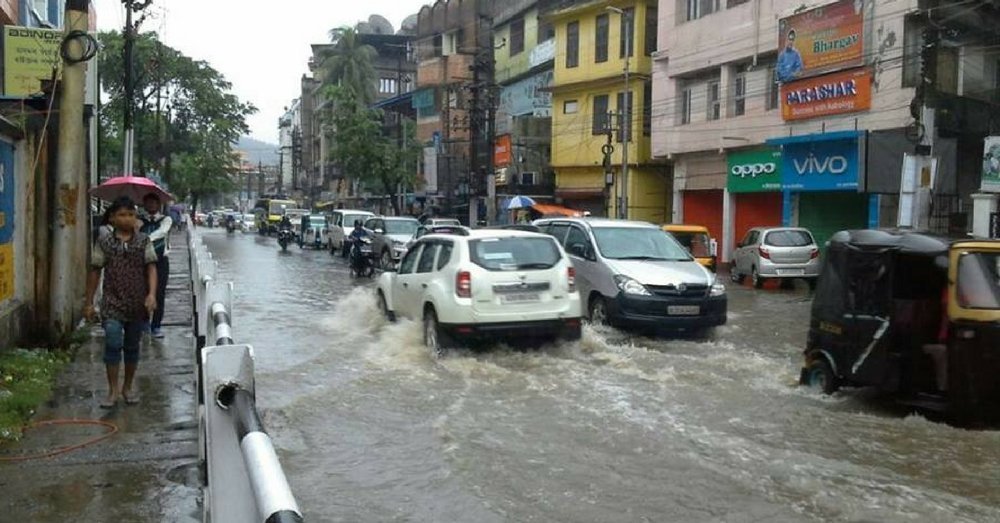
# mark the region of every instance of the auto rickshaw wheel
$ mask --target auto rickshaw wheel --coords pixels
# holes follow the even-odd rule
[[[806,385],[820,390],[826,395],[830,395],[836,392],[839,388],[839,381],[833,371],[832,367],[826,359],[821,356],[809,363],[806,373]]]
[[[734,263],[730,270],[730,278],[732,282],[738,284],[742,284],[745,278],[745,276],[739,273],[736,268]]]

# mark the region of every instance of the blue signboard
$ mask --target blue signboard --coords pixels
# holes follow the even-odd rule
[[[13,241],[14,229],[15,205],[14,160],[14,146],[6,142],[0,141],[0,244],[5,244]]]
[[[853,138],[841,140],[807,141],[782,144],[782,189],[793,191],[857,191],[859,175],[859,147],[858,140]]]

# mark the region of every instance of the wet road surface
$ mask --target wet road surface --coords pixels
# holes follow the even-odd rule
[[[918,521],[969,522],[1000,521],[1000,431],[965,431],[872,403],[861,390],[826,397],[796,386],[809,311],[808,292],[730,288],[729,323],[710,341],[669,340],[630,336],[611,328],[586,328],[582,341],[526,352],[498,348],[484,353],[462,353],[436,361],[422,345],[417,323],[387,324],[377,312],[370,283],[350,280],[344,261],[323,251],[279,250],[273,238],[200,230],[220,266],[220,277],[236,282],[234,329],[237,342],[253,343],[257,357],[257,397],[299,504],[310,521],[602,522],[633,521]]]

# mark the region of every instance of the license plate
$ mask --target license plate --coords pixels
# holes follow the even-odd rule
[[[778,269],[776,274],[784,276],[787,275],[789,276],[804,275],[805,271],[804,269]]]
[[[540,295],[537,293],[510,293],[508,294],[501,294],[500,299],[501,303],[509,304],[518,303],[523,303],[536,302],[540,300]]]
[[[668,306],[667,311],[668,315],[677,316],[691,316],[700,314],[700,307],[696,305],[677,305],[675,306]]]

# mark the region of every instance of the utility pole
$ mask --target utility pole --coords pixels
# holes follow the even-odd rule
[[[276,185],[276,191],[279,195],[283,193],[284,164],[284,152],[285,146],[281,145],[279,149],[279,170]]]
[[[624,29],[625,40],[624,73],[624,91],[622,97],[622,107],[618,107],[621,115],[621,134],[623,146],[622,153],[622,195],[619,201],[618,214],[620,219],[628,219],[629,167],[628,161],[629,145],[632,121],[631,115],[630,84],[630,60],[633,50],[632,24],[631,11],[609,6],[607,10],[617,13],[621,16]]]
[[[49,289],[51,308],[49,320],[50,335],[55,342],[73,329],[74,315],[80,304],[79,298],[74,291],[75,287],[74,277],[81,277],[80,267],[85,265],[85,250],[79,249],[87,230],[85,226],[88,206],[86,169],[84,164],[86,132],[84,126],[84,103],[86,60],[83,36],[87,35],[89,20],[89,0],[67,0],[65,16],[67,37],[63,44],[62,80],[58,92],[60,96],[56,176]]]
[[[265,178],[263,168],[262,161],[259,160],[258,165],[258,197],[261,197],[264,193]]]
[[[124,152],[123,167],[124,175],[132,176],[134,167],[134,115],[135,93],[134,66],[134,48],[139,22],[133,23],[133,12],[142,10],[149,6],[152,0],[147,0],[140,2],[136,0],[122,0],[126,11],[126,21],[123,33],[124,43],[124,116],[123,120],[124,140]],[[83,30],[87,30],[86,26]]]

